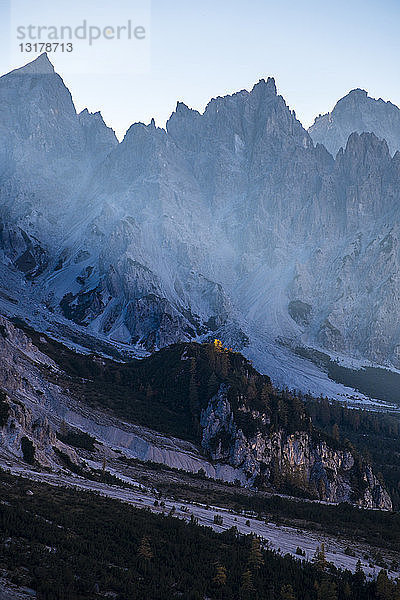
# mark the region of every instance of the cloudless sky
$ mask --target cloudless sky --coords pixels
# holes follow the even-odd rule
[[[133,121],[149,122],[153,116],[159,126],[163,126],[179,100],[202,111],[210,98],[243,89],[250,89],[261,77],[274,76],[279,91],[304,125],[309,127],[316,115],[331,110],[337,100],[354,87],[364,88],[374,97],[381,97],[400,106],[400,0],[296,0],[276,1],[264,0],[151,0],[142,3],[151,8],[148,35],[148,56],[141,68],[134,65],[135,57],[125,45],[119,57],[121,74],[87,72],[83,74],[68,68],[67,58],[55,55],[50,58],[72,93],[77,109],[101,110],[105,120],[121,137]],[[7,28],[11,29],[9,16],[10,0],[0,0],[0,71],[4,73],[31,60],[34,56],[22,53],[20,57],[8,52]],[[102,7],[125,23],[129,2],[120,0],[73,3],[75,0],[54,0],[55,7],[64,5],[84,11],[84,18],[89,19]],[[92,55],[97,65],[102,64],[106,50],[104,44]],[[135,22],[135,8],[132,2],[130,16]],[[35,0],[36,7],[42,0]]]

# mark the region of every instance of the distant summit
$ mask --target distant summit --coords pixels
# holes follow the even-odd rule
[[[377,100],[368,96],[367,91],[358,88],[349,92],[346,96],[339,100],[331,112],[317,117],[314,123],[309,129],[309,133],[315,143],[322,143],[335,156],[340,147],[344,148],[351,133],[355,132],[359,133],[368,132],[374,133],[378,138],[386,140],[392,155],[400,148],[400,109],[390,102],[386,102],[381,99]]]
[[[400,110],[390,103],[370,98],[364,90],[353,90],[307,132],[278,92],[273,78],[261,79],[253,88],[210,100],[202,114],[179,102],[163,130],[154,124],[133,123],[120,144],[99,113],[76,112],[72,96],[45,54],[22,68],[0,78],[0,262],[6,297],[17,298],[20,313],[36,319],[31,302],[58,328],[61,319],[97,339],[106,339],[138,353],[151,352],[174,343],[215,338],[244,353],[277,384],[343,399],[350,390],[336,385],[317,365],[306,363],[296,351],[300,347],[318,348],[336,356],[400,368],[399,332],[396,323],[400,294],[400,153],[391,158],[400,141]]]
[[[35,59],[29,63],[19,68],[14,70],[10,73],[15,74],[22,75],[26,74],[31,75],[39,75],[54,74],[54,67],[48,57],[47,53],[43,53]]]

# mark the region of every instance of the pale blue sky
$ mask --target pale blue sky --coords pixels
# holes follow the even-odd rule
[[[179,99],[194,108],[202,110],[210,98],[253,86],[261,77],[274,76],[280,92],[305,126],[310,125],[316,115],[331,109],[337,100],[354,87],[366,88],[372,96],[389,99],[400,106],[400,78],[399,74],[400,44],[400,0],[338,0],[331,2],[312,0],[283,1],[257,0],[240,1],[236,0],[152,0],[150,13],[149,56],[142,70],[129,67],[136,59],[124,50],[120,57],[123,74],[80,73],[69,72],[65,57],[54,56],[53,62],[69,87],[78,109],[101,110],[106,121],[121,136],[133,121],[148,121],[154,116],[158,125],[164,125]],[[2,73],[29,61],[29,54],[20,55],[19,61],[7,51],[6,32],[10,26],[6,11],[10,1],[0,0],[0,31],[1,39],[0,65]],[[135,20],[133,5],[126,0],[90,1],[75,4],[84,7],[84,18],[90,19],[93,11],[112,6],[112,15],[123,22],[130,6]],[[54,0],[54,6],[67,5],[73,13],[74,1]],[[104,47],[92,57],[100,65],[105,58]]]

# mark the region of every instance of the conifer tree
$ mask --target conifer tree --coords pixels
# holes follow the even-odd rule
[[[336,422],[333,426],[332,431],[332,437],[337,441],[339,441],[340,438],[339,427],[337,423]]]
[[[145,560],[146,562],[149,561],[153,558],[153,554],[151,548],[149,539],[145,536],[141,539],[141,541],[138,550],[138,555],[140,558]]]
[[[344,597],[346,600],[350,600],[351,598],[351,590],[350,586],[348,582],[346,582],[344,588],[343,593]]]
[[[331,581],[325,576],[320,583],[316,583],[315,587],[317,592],[317,600],[337,600],[338,597],[337,592],[337,588],[335,582]]]
[[[254,591],[253,578],[252,574],[250,570],[246,570],[242,575],[241,581],[240,596],[241,599],[246,600],[252,597],[252,592]]]
[[[275,598],[275,587],[273,582],[271,581],[269,581],[266,586],[265,591],[266,596],[266,600],[274,600]]]
[[[315,564],[318,569],[323,570],[326,568],[327,563],[326,558],[325,547],[324,543],[321,543],[321,547],[317,546],[313,559],[314,564]]]
[[[263,564],[263,560],[260,542],[259,538],[253,536],[251,541],[251,545],[248,563],[250,569],[255,570],[259,568]]]
[[[356,565],[355,575],[356,585],[359,586],[363,585],[366,579],[365,574],[363,570],[361,561],[359,558]]]
[[[228,373],[229,363],[229,358],[227,353],[226,352],[222,352],[220,356],[220,365],[221,373],[222,377],[227,377]]]
[[[296,597],[293,590],[292,586],[289,584],[282,586],[281,591],[281,600],[296,600]]]
[[[207,395],[208,399],[209,399],[215,395],[218,389],[218,383],[217,378],[214,371],[213,371],[210,376],[208,381],[207,388]]]
[[[394,591],[393,600],[400,600],[400,580],[399,577],[393,585],[394,589]]]
[[[215,568],[216,566],[216,571],[214,576],[213,579],[213,584],[217,586],[218,587],[222,587],[226,585],[227,577],[227,573],[226,568],[222,565],[218,563],[216,563]]]
[[[377,598],[380,600],[393,600],[394,587],[392,583],[388,577],[387,571],[382,569],[378,575],[376,584],[377,594]]]
[[[199,408],[200,408],[198,396],[198,386],[196,378],[196,362],[194,358],[192,358],[191,363],[189,389],[189,408],[193,423],[195,429],[198,429],[199,425],[198,417],[199,415]]]

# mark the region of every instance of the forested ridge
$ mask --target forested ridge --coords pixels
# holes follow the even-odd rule
[[[36,332],[24,324],[18,323],[38,347],[62,368],[68,379],[48,373],[47,376],[67,385],[70,392],[81,401],[89,405],[108,409],[119,416],[167,434],[195,442],[199,442],[199,423],[201,411],[223,383],[229,387],[228,399],[235,410],[243,400],[256,410],[267,410],[270,415],[271,427],[277,429],[283,427],[289,432],[310,429],[310,421],[303,404],[298,397],[287,390],[278,390],[273,386],[269,377],[258,373],[247,359],[239,353],[223,348],[219,341],[204,344],[192,343],[178,343],[158,351],[146,358],[121,363],[91,355],[77,354],[62,344]],[[235,416],[246,434],[254,433],[255,425],[251,415],[238,411]]]
[[[119,362],[93,355],[78,354],[59,342],[37,332],[18,320],[16,325],[24,329],[38,347],[58,364],[63,372],[55,374],[49,370],[43,374],[59,385],[68,387],[69,393],[86,405],[107,410],[120,417],[167,434],[199,444],[201,437],[200,416],[222,383],[229,388],[228,399],[235,415],[235,421],[247,437],[252,437],[261,426],[261,433],[268,435],[281,429],[289,434],[300,431],[309,432],[315,441],[325,440],[333,449],[350,449],[360,466],[354,487],[362,487],[362,462],[369,461],[388,487],[396,509],[400,506],[400,470],[398,465],[400,453],[400,418],[396,415],[386,415],[348,408],[342,403],[331,402],[327,399],[319,399],[286,389],[276,389],[267,375],[260,375],[243,355],[225,348],[221,342],[207,343],[179,343],[163,349],[144,359]],[[263,423],[252,415],[257,412],[268,416],[268,423]],[[286,487],[280,490],[288,493],[300,493]],[[237,409],[244,404],[249,410]]]
[[[342,442],[347,440],[361,452],[370,463],[374,465],[377,472],[381,474],[392,499],[394,508],[399,511],[400,505],[400,416],[396,413],[383,413],[351,408],[342,403],[330,401],[326,398],[315,399],[307,396],[304,398],[307,411],[310,416],[315,427]]]

